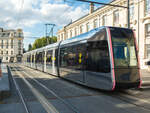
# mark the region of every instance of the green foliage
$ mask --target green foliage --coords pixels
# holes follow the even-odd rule
[[[44,37],[36,39],[31,47],[32,47],[30,50],[28,46],[28,49],[29,51],[32,50],[43,47],[47,45],[47,41],[48,39],[48,43],[51,44],[57,42],[57,37],[55,36],[51,37],[46,37],[48,38]],[[30,44],[29,45],[30,47]]]
[[[32,45],[30,43],[28,46],[28,51],[31,51],[32,49]]]

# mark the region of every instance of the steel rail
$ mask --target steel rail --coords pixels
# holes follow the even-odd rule
[[[39,101],[45,110],[49,113],[59,113],[51,103],[49,103],[47,99],[38,91],[30,84],[32,83],[29,83],[21,73],[22,72],[17,72],[19,71],[15,72],[19,74],[19,75],[23,80],[26,84],[31,90],[35,96]]]
[[[12,73],[10,74],[14,83],[19,96],[23,105],[25,109],[26,113],[30,113],[26,103],[25,102],[25,101],[22,94],[20,89],[15,79],[13,78]],[[10,72],[10,68],[8,66],[8,68]]]
[[[71,110],[75,113],[80,113],[71,103],[67,102],[62,98],[60,97],[54,92],[48,88],[43,84],[37,80],[35,79],[27,73],[24,71],[23,71],[25,75],[32,79],[34,81],[39,85],[45,89],[46,90],[57,98],[64,103],[67,107],[71,108]]]

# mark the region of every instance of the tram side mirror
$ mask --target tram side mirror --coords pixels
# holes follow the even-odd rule
[[[150,61],[149,62],[148,60],[147,65],[150,65]]]

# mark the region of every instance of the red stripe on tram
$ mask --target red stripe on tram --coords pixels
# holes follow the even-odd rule
[[[140,63],[139,54],[137,52],[138,65],[139,69],[137,70],[139,71],[140,83],[138,87],[139,88],[141,88],[142,84],[141,76],[140,67]],[[134,36],[134,40],[136,48],[136,52],[140,51],[139,50],[138,46],[137,45],[136,36],[134,31],[132,29]]]
[[[108,28],[108,36],[110,47],[111,57],[112,65],[112,69],[113,81],[113,85],[112,90],[115,90],[116,83],[115,78],[114,65],[114,58],[113,53],[112,42],[111,37],[110,28]]]

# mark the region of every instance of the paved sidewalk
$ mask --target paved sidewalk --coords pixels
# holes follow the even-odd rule
[[[1,78],[0,81],[0,100],[2,100],[4,98],[9,96],[10,94],[10,90],[9,79],[8,74],[7,65],[6,64],[2,64],[1,66],[2,72],[2,77],[0,77]]]
[[[147,69],[142,69],[141,72],[142,82],[142,86],[150,86],[150,71],[146,70]]]

